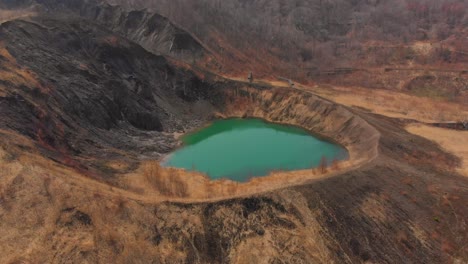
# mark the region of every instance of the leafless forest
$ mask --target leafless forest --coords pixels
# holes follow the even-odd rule
[[[467,43],[468,16],[467,12],[468,2],[461,0],[385,0],[314,0],[310,1],[298,0],[235,0],[231,1],[211,0],[192,1],[188,0],[108,0],[114,4],[120,4],[129,7],[149,7],[165,15],[190,31],[206,43],[219,42],[218,36],[222,36],[237,49],[245,50],[254,47],[267,49],[286,62],[300,62],[307,66],[314,67],[341,66],[360,61],[364,53],[363,49],[372,46],[406,45],[418,41],[435,44],[440,48],[419,62],[423,64],[438,62],[457,62],[457,52],[462,52]],[[409,51],[397,59],[414,59],[415,54]],[[387,64],[391,58],[366,62],[373,64]],[[450,45],[453,49],[447,49],[445,45]]]

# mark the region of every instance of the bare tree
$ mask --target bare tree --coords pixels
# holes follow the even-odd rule
[[[322,157],[319,164],[319,168],[321,173],[323,174],[327,172],[327,168],[328,164],[327,159],[325,156],[322,156]]]

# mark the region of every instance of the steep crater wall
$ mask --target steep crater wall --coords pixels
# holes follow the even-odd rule
[[[192,108],[199,104],[210,110],[209,104],[203,102],[213,87],[206,83],[191,72],[173,66],[163,57],[154,55],[140,46],[101,27],[82,19],[59,19],[41,16],[29,21],[17,20],[3,23],[0,28],[0,112],[5,117],[0,120],[0,128],[6,128],[28,136],[40,143],[42,147],[52,150],[62,149],[62,155],[81,156],[102,156],[111,149],[125,150],[135,156],[144,154],[153,157],[170,150],[175,143],[174,137],[166,135],[192,126],[208,112],[202,107],[198,110]]]
[[[294,89],[281,88],[265,89],[243,88],[239,89],[227,91],[226,100],[221,109],[222,114],[226,116],[251,117],[256,117],[265,119],[274,122],[299,126],[328,139],[336,142],[347,148],[350,153],[351,159],[355,161],[362,162],[377,156],[380,133],[363,119],[347,108],[307,92]]]
[[[175,169],[162,169],[156,165],[146,164],[146,167],[126,176],[126,183],[123,187],[136,190],[144,190],[146,185],[133,185],[137,182],[150,182],[150,189],[158,191],[161,196],[171,201],[192,202],[196,201],[201,202],[222,200],[235,197],[243,197],[285,188],[339,175],[368,163],[378,156],[380,135],[379,131],[349,109],[326,100],[307,92],[283,88],[259,87],[246,87],[239,83],[231,82],[224,82],[215,86],[219,89],[210,95],[209,99],[214,107],[214,118],[249,117],[261,118],[271,122],[302,127],[318,136],[342,145],[348,150],[350,158],[345,161],[334,162],[335,166],[327,168],[315,168],[293,171],[275,171],[266,176],[251,178],[248,182],[240,183],[224,179],[212,181],[207,177],[197,172]]]
[[[178,146],[175,135],[195,129],[219,116],[226,117],[259,117],[270,121],[304,127],[310,131],[333,140],[347,148],[351,159],[342,165],[335,173],[360,165],[376,156],[379,134],[372,126],[346,108],[306,92],[298,90],[255,85],[249,87],[245,83],[226,80],[213,76],[200,76],[172,65],[165,58],[152,54],[135,44],[85,20],[78,19],[62,20],[46,17],[38,17],[31,21],[11,21],[0,26],[0,35],[3,40],[0,57],[1,74],[7,77],[0,84],[0,111],[5,117],[0,122],[0,128],[15,131],[36,141],[44,155],[66,165],[80,168],[87,175],[128,190],[145,189],[152,180],[158,194],[172,198],[218,199],[265,191],[331,175],[306,170],[297,172],[281,172],[265,177],[256,178],[247,184],[219,183],[234,187],[229,193],[213,184],[206,177],[187,172],[177,172],[180,177],[167,174],[167,186],[174,186],[174,179],[179,178],[181,185],[187,185],[185,192],[161,190],[161,181],[144,169],[144,163],[149,160],[155,161]],[[123,170],[112,167],[116,160],[129,165]]]

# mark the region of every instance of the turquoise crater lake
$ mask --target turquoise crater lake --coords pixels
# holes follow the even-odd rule
[[[348,152],[341,146],[315,137],[302,128],[271,123],[258,119],[228,119],[216,121],[207,127],[182,137],[183,147],[170,154],[164,162],[162,166],[180,168],[205,173],[212,179],[228,178],[232,180],[243,182],[252,177],[268,175],[271,171],[280,170],[286,171],[306,169],[318,167],[323,157],[329,162],[336,160],[343,160],[348,158]]]

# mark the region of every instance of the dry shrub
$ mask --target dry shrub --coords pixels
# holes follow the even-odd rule
[[[323,155],[320,161],[319,168],[322,174],[325,174],[327,171],[327,167],[328,165],[327,158],[324,156]]]
[[[454,171],[459,165],[457,160],[452,159],[446,154],[432,151],[430,152],[423,152],[419,150],[414,150],[410,153],[405,153],[404,155],[406,160],[410,163],[414,165],[429,166],[433,166],[442,170],[450,171]]]
[[[242,112],[247,110],[253,103],[253,99],[252,95],[253,89],[246,87],[240,89],[238,88],[233,92],[232,96],[229,97],[231,101],[227,104],[226,109],[227,113],[234,112]]]
[[[169,169],[169,178],[168,180],[171,184],[172,195],[174,195],[180,197],[186,197],[188,194],[188,188],[187,184],[178,172],[177,170],[173,169]]]
[[[229,184],[227,188],[227,194],[230,195],[235,195],[237,192],[239,183],[237,182],[233,182]]]
[[[171,168],[162,168],[159,163],[155,162],[151,162],[145,166],[143,172],[144,176],[148,183],[161,194],[167,196],[186,197],[188,194],[188,186],[177,169]]]
[[[214,184],[216,184],[212,181],[208,181],[205,188],[205,198],[209,199],[215,197],[215,191],[218,190]]]
[[[139,187],[129,186],[128,189],[130,191],[137,194],[143,195],[145,192],[144,188]]]
[[[11,207],[9,203],[8,202],[8,198],[6,192],[6,187],[3,187],[1,184],[0,186],[0,205],[6,212],[10,211]]]
[[[112,46],[114,46],[114,47],[119,45],[119,41],[118,37],[114,36],[107,36],[103,38],[103,42],[107,43]]]
[[[123,250],[117,257],[117,263],[161,263],[160,254],[158,254],[159,249],[151,245],[148,241],[142,240],[132,239],[131,241],[127,241]]]
[[[44,177],[43,182],[44,189],[46,196],[50,202],[52,199],[51,191],[50,187],[52,179],[50,179],[52,178],[48,175]]]
[[[115,208],[116,214],[122,214],[125,210],[125,208],[127,204],[128,200],[121,195],[118,195],[115,200]]]
[[[121,254],[124,249],[124,246],[122,240],[122,235],[116,230],[110,227],[104,227],[100,229],[99,229],[96,235],[95,234],[95,239],[96,243],[100,245],[109,250],[116,255]]]
[[[152,186],[156,187],[161,185],[161,173],[162,169],[159,163],[155,162],[151,162],[151,163],[145,165],[143,169],[143,174],[145,178]]]
[[[331,164],[331,170],[336,171],[338,171],[340,169],[340,165],[338,160],[334,159]]]

